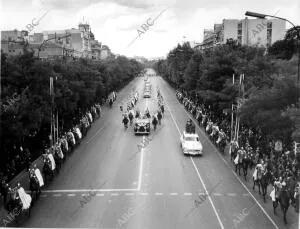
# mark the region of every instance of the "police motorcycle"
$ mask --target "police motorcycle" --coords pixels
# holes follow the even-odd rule
[[[123,118],[122,122],[124,125],[125,131],[128,127],[128,124],[129,120],[127,114],[125,114],[127,113],[123,114]]]
[[[153,115],[153,119],[152,122],[154,130],[156,130],[157,124],[158,124],[158,120],[156,116],[157,115]]]

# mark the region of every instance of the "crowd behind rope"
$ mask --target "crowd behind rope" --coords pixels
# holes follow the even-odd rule
[[[196,120],[198,124],[204,128],[211,141],[219,148],[220,152],[224,154],[226,145],[231,146],[231,160],[236,171],[240,175],[241,168],[246,181],[248,169],[255,169],[252,177],[253,183],[253,190],[257,184],[260,193],[261,188],[264,201],[268,185],[271,185],[273,189],[270,195],[273,202],[274,212],[276,207],[274,203],[278,202],[279,195],[280,191],[287,191],[292,204],[295,208],[295,212],[299,212],[299,191],[300,168],[299,157],[295,156],[294,152],[289,151],[290,148],[284,145],[282,153],[275,152],[273,147],[269,144],[261,133],[243,125],[240,126],[239,141],[234,140],[230,142],[231,127],[231,115],[215,110],[212,106],[208,106],[201,101],[199,97],[193,96],[182,90],[177,90],[176,95],[179,102],[183,104],[185,108]]]
[[[15,212],[18,208],[20,212],[29,211],[29,216],[32,204],[32,200],[37,200],[41,192],[41,188],[54,178],[55,174],[58,174],[62,165],[68,157],[80,143],[83,138],[85,137],[93,122],[100,117],[102,113],[102,109],[100,104],[96,103],[88,109],[80,116],[74,126],[63,133],[58,137],[57,141],[53,143],[51,147],[46,147],[41,157],[42,163],[42,171],[34,164],[29,159],[26,167],[26,171],[29,177],[28,182],[31,193],[27,194],[19,183],[17,183],[16,187],[11,187],[7,176],[2,175],[1,180],[1,194],[3,197],[4,208],[10,213]],[[108,101],[108,104],[115,101],[117,96],[115,92],[113,92],[111,97]]]

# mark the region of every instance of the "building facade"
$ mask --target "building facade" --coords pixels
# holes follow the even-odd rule
[[[53,30],[45,31],[28,36],[28,34],[23,31],[14,30],[10,31],[1,31],[1,43],[2,45],[1,50],[9,55],[13,55],[22,54],[26,43],[26,48],[34,51],[35,55],[40,58],[45,58],[57,56],[57,57],[66,56],[71,56],[81,58],[85,58],[96,59],[98,60],[107,58],[110,54],[110,50],[107,46],[103,47],[101,43],[95,40],[89,24],[80,23],[77,29],[75,28],[63,30]]]
[[[284,39],[286,32],[286,22],[282,20],[274,19],[269,20],[265,19],[250,19],[246,18],[241,20],[235,19],[223,19],[222,24],[214,24],[214,30],[204,30],[203,41],[200,45],[197,46],[198,49],[203,50],[210,49],[217,45],[224,44],[229,40],[236,40],[239,44],[243,45],[263,47],[269,47],[275,42],[279,40]]]

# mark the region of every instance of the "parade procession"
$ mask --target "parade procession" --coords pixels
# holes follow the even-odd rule
[[[213,110],[196,100],[190,97],[186,91],[176,91],[178,101],[183,104],[185,108],[194,118],[197,124],[203,128],[211,140],[218,148],[223,155],[227,144],[228,145],[230,157],[236,172],[240,176],[242,171],[242,175],[247,182],[247,172],[253,170],[252,183],[253,181],[253,190],[257,186],[259,193],[266,203],[268,185],[272,187],[272,191],[268,193],[273,203],[274,213],[276,215],[276,208],[279,203],[284,212],[284,220],[286,223],[286,215],[288,208],[289,200],[297,213],[299,212],[300,167],[299,162],[296,157],[296,152],[293,153],[287,149],[283,149],[284,153],[279,158],[278,154],[274,153],[275,149],[263,147],[263,143],[253,139],[259,139],[260,135],[255,135],[253,131],[245,126],[241,126],[239,139],[230,139],[230,135],[232,131],[230,127],[231,125],[228,121],[228,114],[216,114]],[[187,129],[193,128],[192,132],[195,132],[195,127],[192,123],[192,119],[187,121]]]
[[[89,228],[112,229],[300,229],[300,0],[202,1],[197,0],[155,1],[123,0],[30,0],[1,0],[1,13],[0,116],[0,228]]]

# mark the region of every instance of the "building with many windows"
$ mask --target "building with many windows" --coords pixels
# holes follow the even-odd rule
[[[263,47],[268,47],[278,40],[284,39],[286,32],[286,25],[285,21],[276,19],[266,20],[268,19],[250,19],[246,18],[241,20],[235,19],[223,19],[222,24],[215,24],[213,30],[204,30],[204,38],[202,43],[196,47],[199,49],[204,50],[209,49],[221,44],[225,44],[229,39],[235,40],[242,45],[256,46]]]
[[[89,24],[84,23],[80,23],[77,30],[76,28],[61,30],[51,30],[45,31],[28,36],[27,32],[15,30],[9,31],[1,31],[1,50],[5,53],[12,55],[22,54],[25,47],[28,49],[33,51],[38,58],[50,58],[72,56],[72,57],[96,59],[97,60],[104,59],[110,56],[111,52],[107,46],[102,46],[102,44],[95,39]]]

